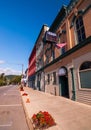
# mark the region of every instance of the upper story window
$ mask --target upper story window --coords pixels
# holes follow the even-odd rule
[[[86,37],[85,35],[85,31],[82,17],[81,15],[77,17],[75,21],[75,25],[76,33],[76,38],[77,40],[76,39],[77,43],[78,43],[82,42]]]
[[[45,63],[48,64],[49,62],[49,57],[50,56],[46,55],[46,59]]]
[[[55,58],[55,51],[53,49],[51,53],[52,53],[52,60],[56,59]]]
[[[61,32],[59,32],[59,34],[58,34],[58,42],[61,45],[61,47],[60,47],[60,53],[61,55],[64,54],[66,52],[66,47],[65,46],[62,46],[64,44],[66,43],[66,30],[63,30]],[[62,44],[62,45],[61,45]]]
[[[61,54],[64,54],[66,51],[65,46],[61,48]]]

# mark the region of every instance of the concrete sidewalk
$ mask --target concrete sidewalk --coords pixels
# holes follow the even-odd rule
[[[57,124],[58,125],[49,128],[46,130],[91,130],[91,106],[79,103],[62,97],[58,96],[56,96],[46,93],[31,89],[32,88],[24,87],[24,91],[20,93],[22,94],[21,95],[26,92],[29,95],[27,96],[22,96],[22,99],[24,108],[30,129],[30,130],[34,129],[32,128],[31,119],[32,115],[38,113],[40,111],[48,111],[52,116]],[[30,100],[30,103],[26,103],[27,98],[28,99]]]

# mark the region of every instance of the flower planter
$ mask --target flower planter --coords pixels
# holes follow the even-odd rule
[[[32,122],[34,130],[44,130],[54,125],[56,125],[56,124],[53,118],[48,112],[44,111],[44,112],[41,111],[39,112],[38,113],[33,115],[32,118]]]
[[[27,93],[23,93],[22,96],[27,96],[28,94]]]
[[[21,85],[20,90],[20,91],[24,91],[23,87]]]

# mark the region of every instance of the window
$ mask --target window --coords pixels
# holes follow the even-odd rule
[[[48,84],[50,84],[50,75],[48,73]]]
[[[80,67],[80,71],[79,72],[80,78],[81,88],[84,88],[91,89],[91,61],[86,61],[88,62],[84,62]]]
[[[66,51],[65,46],[61,48],[61,53],[63,54],[66,52],[65,49]]]
[[[49,62],[49,56],[46,55],[46,64],[50,63]]]
[[[53,72],[53,84],[56,84],[56,72]]]
[[[55,53],[53,49],[52,51],[52,60],[56,59],[55,58]]]
[[[80,70],[83,70],[91,68],[91,62],[89,61],[87,62],[85,62],[81,65]]]
[[[61,32],[59,32],[58,37],[58,43],[61,44],[65,44],[66,42],[66,30],[61,30]],[[60,48],[60,53],[61,55],[65,53],[66,51],[66,50],[65,46],[61,47]]]
[[[85,31],[83,21],[82,16],[80,16],[76,18],[75,24],[76,28],[77,42],[79,43],[83,41],[86,37],[85,35]]]

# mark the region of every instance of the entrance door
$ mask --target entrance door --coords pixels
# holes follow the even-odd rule
[[[60,96],[62,96],[68,98],[69,98],[69,94],[68,85],[68,78],[65,76],[59,76],[59,84]]]

